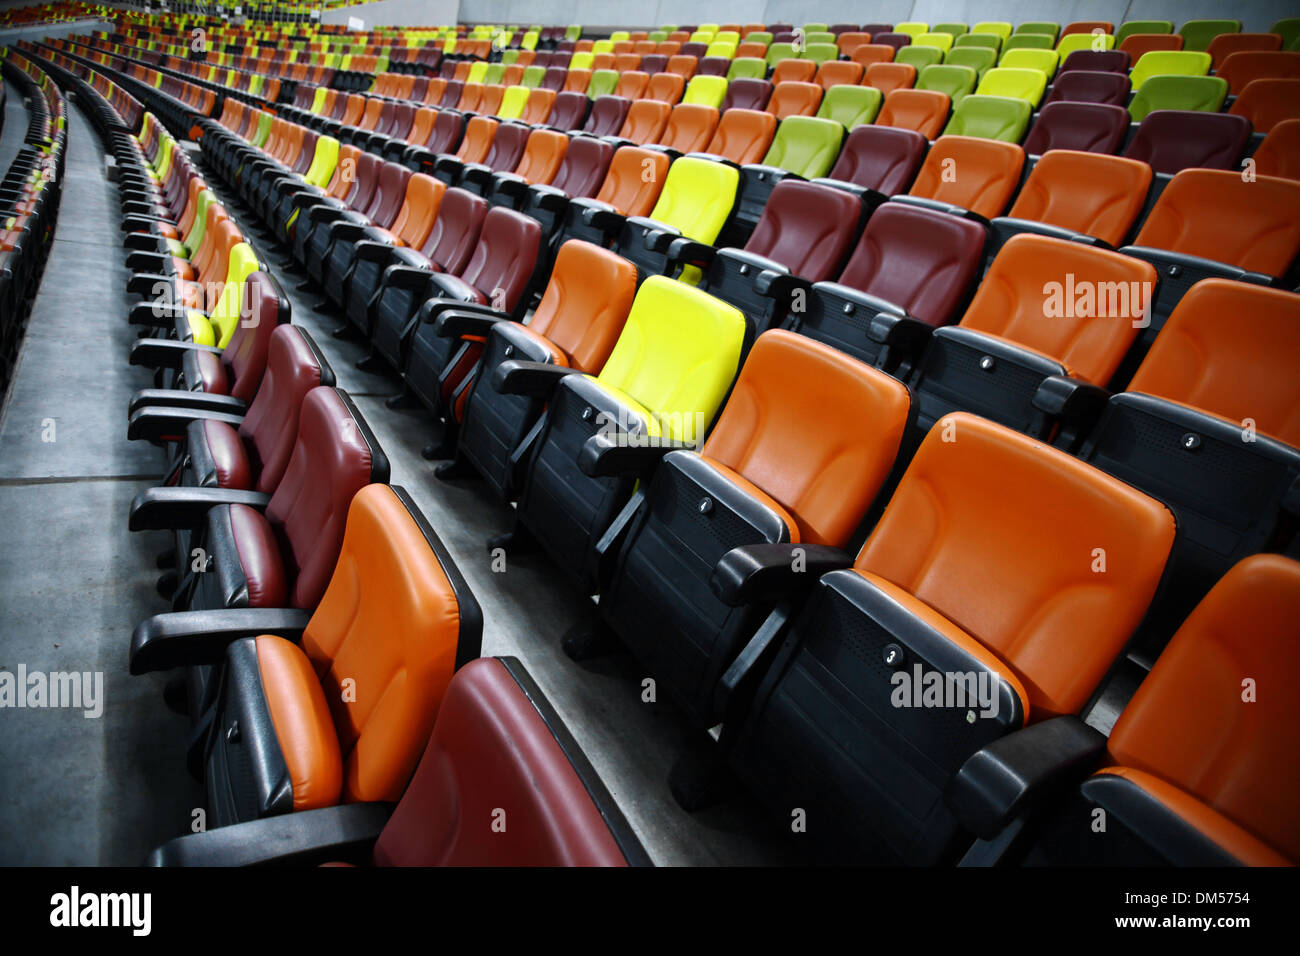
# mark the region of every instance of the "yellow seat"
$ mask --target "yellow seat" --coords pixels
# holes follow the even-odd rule
[[[1034,69],[1007,67],[998,67],[988,71],[981,80],[975,94],[1010,98],[1023,100],[1033,108],[1037,108],[1042,99],[1047,81],[1047,75],[1039,69]]]
[[[681,102],[685,104],[696,104],[708,106],[716,109],[720,108],[727,91],[728,82],[725,77],[718,76],[696,75],[688,84]]]
[[[242,317],[242,305],[246,298],[245,289],[247,277],[260,268],[255,253],[247,243],[242,242],[234,245],[231,250],[226,278],[222,292],[210,316],[194,310],[186,310],[185,324],[189,339],[200,345],[214,346],[224,349]]]
[[[1008,51],[1002,58],[998,67],[1016,69],[1034,69],[1044,73],[1048,80],[1055,76],[1059,64],[1058,57],[1063,55],[1055,51],[1049,50],[1020,48]]]
[[[497,113],[498,117],[507,120],[520,119],[529,99],[530,91],[528,87],[521,85],[514,85],[507,88],[503,95],[502,101]]]
[[[1211,63],[1211,55],[1206,52],[1182,51],[1150,51],[1140,57],[1130,73],[1131,88],[1136,91],[1150,78],[1157,75],[1205,76],[1209,74]]]

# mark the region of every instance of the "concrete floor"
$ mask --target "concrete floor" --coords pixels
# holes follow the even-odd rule
[[[126,532],[128,502],[161,470],[157,449],[126,442],[124,425],[129,394],[149,384],[145,373],[124,361],[135,331],[122,320],[129,308],[114,189],[104,178],[101,144],[75,108],[59,228],[14,383],[0,425],[0,669],[103,671],[108,705],[97,721],[68,710],[1,710],[0,722],[0,863],[134,865],[158,842],[187,831],[192,809],[202,805],[202,789],[185,774],[182,757],[184,721],[168,712],[161,701],[162,676],[132,678],[126,674],[126,647],[135,622],[166,607],[154,592],[153,553],[163,547],[162,538]],[[798,861],[798,849],[743,796],[698,815],[679,810],[668,791],[666,776],[687,730],[671,706],[641,702],[639,669],[629,656],[614,656],[578,666],[563,655],[559,638],[588,608],[541,555],[514,558],[503,573],[493,573],[484,541],[510,525],[510,511],[476,482],[440,483],[419,453],[433,427],[422,411],[389,411],[382,400],[397,390],[395,379],[354,369],[363,346],[329,335],[340,319],[311,310],[317,296],[293,289],[302,277],[282,267],[284,253],[226,193],[227,205],[291,296],[294,320],[312,332],[392,460],[392,481],[407,488],[451,551],[484,610],[483,654],[520,657],[573,732],[658,865],[768,864]],[[56,440],[42,439],[52,419]]]

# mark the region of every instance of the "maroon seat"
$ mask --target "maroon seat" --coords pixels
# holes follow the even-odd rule
[[[465,115],[451,109],[441,109],[437,113],[424,143],[416,143],[405,149],[402,155],[402,162],[409,167],[415,164],[432,168],[438,156],[453,154],[460,145],[464,135],[466,123]]]
[[[844,183],[865,188],[884,198],[904,192],[910,187],[921,167],[928,149],[928,142],[923,134],[915,131],[896,127],[865,125],[854,128],[849,134],[839,155],[827,178],[836,183]]]
[[[1067,101],[1058,101],[1047,104],[1038,115],[1023,146],[1027,154],[1040,156],[1053,148],[1112,154],[1120,147],[1128,130],[1130,119],[1128,111],[1122,106],[1110,104]]]
[[[541,223],[544,237],[549,240],[557,231],[567,210],[569,198],[593,198],[600,189],[614,154],[614,144],[592,137],[578,136],[572,138],[556,175],[550,184],[536,184],[530,187],[522,208],[527,215]]]
[[[739,78],[729,82],[721,108],[722,113],[734,108],[760,111],[765,110],[773,90],[773,85],[769,80],[754,78]]]
[[[455,79],[448,77],[443,93],[439,102],[438,106],[444,109],[454,109],[463,94],[464,86],[464,81]]]
[[[586,121],[591,102],[583,92],[567,91],[557,95],[547,123],[549,127],[564,132],[569,132],[581,129]]]
[[[802,315],[792,315],[794,330],[831,345],[868,363],[890,367],[892,359],[866,331],[884,319],[886,331],[894,322],[892,317],[906,317],[933,328],[952,323],[979,277],[986,236],[985,227],[975,221],[901,203],[884,203],[873,213],[847,264],[835,282],[820,282],[811,289]],[[911,335],[920,329],[912,325]]]
[[[1059,71],[1061,73],[1080,71],[1111,72],[1127,74],[1131,65],[1131,59],[1128,52],[1120,50],[1076,50],[1067,56]]]
[[[565,66],[552,65],[546,68],[544,75],[540,84],[541,88],[554,91],[560,93],[563,89],[568,70]]]
[[[583,132],[596,136],[616,136],[622,127],[632,101],[626,98],[610,95],[596,97],[592,104],[590,112],[582,128]]]
[[[872,34],[872,44],[887,45],[893,47],[896,51],[906,46],[911,45],[911,37],[904,33],[883,32]]]
[[[1171,176],[1187,168],[1240,169],[1239,161],[1251,136],[1251,123],[1244,117],[1232,114],[1177,110],[1154,110],[1144,118],[1123,155],[1148,163],[1156,173]]]
[[[699,60],[705,57],[708,48],[708,44],[697,42],[688,42],[683,44],[679,51],[679,55],[688,56],[692,56]]]
[[[1128,75],[1123,73],[1077,70],[1060,74],[1056,77],[1046,104],[1062,101],[1102,103],[1126,108],[1131,87]]]
[[[648,74],[652,75],[662,72],[666,69],[668,58],[666,55],[658,54],[649,54],[642,57],[640,64],[640,70]]]
[[[342,279],[352,260],[352,250],[355,243],[361,239],[368,227],[376,226],[386,230],[393,225],[402,206],[412,171],[397,162],[380,162],[375,190],[368,205],[353,215],[340,217],[327,225],[323,249],[318,258],[308,254],[306,265],[307,273],[324,285],[326,295],[334,302],[342,301]],[[314,235],[311,248],[319,246]]]
[[[731,62],[729,58],[720,56],[704,56],[700,59],[696,75],[717,76],[725,76],[730,68]]]

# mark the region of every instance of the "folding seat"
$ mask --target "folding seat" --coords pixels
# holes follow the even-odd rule
[[[616,71],[607,69],[593,71],[586,89],[587,97],[594,100],[604,96],[612,94],[619,81],[619,76]]]
[[[470,149],[465,149],[465,155],[440,156],[434,166],[433,175],[451,185],[459,185],[472,191],[481,193],[492,174],[513,169],[522,155],[531,129],[519,123],[499,123],[494,120],[487,120],[493,124],[490,142],[485,153],[477,159],[472,159]],[[467,125],[462,147],[469,143],[474,132],[471,128],[475,121],[484,117],[474,117]]]
[[[822,99],[823,89],[820,85],[810,82],[785,81],[776,83],[765,110],[781,121],[790,116],[814,116]]]
[[[1183,50],[1183,37],[1178,35],[1158,34],[1131,34],[1119,45],[1120,52],[1126,52],[1135,63],[1145,56],[1151,53],[1160,53],[1179,52]]]
[[[655,148],[661,147],[673,155],[703,151],[711,141],[719,120],[719,111],[712,107],[698,104],[682,103],[672,108],[669,121]]]
[[[1169,177],[1187,168],[1240,169],[1240,160],[1250,138],[1251,125],[1244,117],[1227,114],[1172,110],[1155,110],[1144,118],[1125,150],[1124,155],[1148,163],[1157,174]]]
[[[451,110],[430,110],[426,114],[423,109],[417,112],[417,118],[410,135],[410,145],[401,152],[401,161],[411,169],[432,171],[439,156],[460,152],[469,125],[463,115]],[[477,144],[473,143],[465,148],[465,155],[475,155],[486,154],[488,139]],[[495,133],[495,127],[486,125],[492,121],[485,119],[480,123],[474,118],[469,118],[477,131],[482,127],[483,136],[489,130]],[[386,158],[392,159],[393,148],[385,152]],[[425,113],[422,122],[420,113]]]
[[[971,214],[983,219],[989,219],[1002,213],[1019,182],[1024,161],[1024,151],[1016,144],[980,137],[956,136],[946,133],[933,143],[910,190],[900,200],[964,216]],[[959,176],[951,175],[953,169],[962,170]]]
[[[837,31],[832,30],[836,35],[836,43],[842,56],[851,60],[854,50],[872,43],[872,34],[854,29],[847,30]]]
[[[552,112],[557,97],[554,91],[548,90],[535,89],[530,91],[525,107],[519,118],[521,122],[535,126],[547,124]]]
[[[588,117],[592,104],[583,93],[569,91],[556,95],[547,124],[551,128],[562,131],[576,131],[582,129]]]
[[[1300,79],[1257,79],[1250,82],[1230,107],[1229,112],[1247,118],[1251,122],[1255,132],[1267,134],[1282,122],[1300,116]]]
[[[705,56],[699,61],[698,75],[708,76],[727,77],[731,64],[730,58],[718,56]]]
[[[631,100],[636,100],[643,97],[648,87],[650,80],[650,75],[640,71],[627,71],[620,74],[618,82],[613,92],[614,95]]]
[[[839,55],[839,49],[834,42],[808,42],[801,55],[803,59],[818,65],[836,61]]]
[[[519,85],[505,87],[500,106],[496,111],[497,118],[504,120],[518,120],[522,117],[530,92],[527,88]]]
[[[914,131],[879,125],[858,126],[850,131],[835,164],[825,178],[814,181],[851,191],[860,196],[869,208],[874,208],[891,196],[905,190],[912,182],[920,168],[929,145],[924,136]]]
[[[1193,285],[1174,310],[1124,392],[1114,394],[1090,415],[1081,415],[1074,430],[1081,458],[1138,488],[1159,496],[1176,515],[1180,531],[1163,594],[1154,607],[1132,652],[1148,665],[1198,600],[1236,562],[1256,552],[1288,547],[1295,533],[1287,500],[1300,473],[1299,393],[1289,363],[1300,337],[1300,297],[1292,292],[1211,277]]]
[[[672,108],[668,104],[654,100],[638,100],[630,105],[625,121],[618,134],[618,140],[628,142],[638,146],[657,142],[667,125]]]
[[[551,66],[546,68],[540,84],[540,88],[549,89],[558,93],[566,90],[567,68],[558,66]]]
[[[1036,70],[1044,74],[1048,83],[1055,76],[1059,62],[1057,51],[1046,50],[1018,49],[1009,51],[1001,57],[997,67],[1004,69],[1027,69]]]
[[[1174,519],[1160,503],[1066,454],[973,415],[958,413],[944,418],[923,442],[859,555],[818,553],[818,580],[800,606],[787,598],[727,675],[726,686],[749,689],[724,700],[727,757],[741,779],[774,813],[798,806],[823,828],[814,837],[820,857],[834,862],[931,864],[954,859],[972,841],[941,797],[970,757],[1025,726],[1080,711],[1138,623],[1157,587],[1175,532]],[[792,594],[803,579],[787,572],[791,546],[744,547],[723,560],[714,574],[723,603],[743,605],[762,592],[769,602]],[[1128,573],[1099,577],[1074,548],[1123,556]],[[920,706],[927,673],[950,681],[937,706]],[[774,653],[765,672],[751,665],[760,647]],[[882,679],[892,672],[911,678],[912,693],[899,693],[900,679]],[[781,551],[788,557],[784,571],[767,563]],[[904,785],[913,796],[905,805],[896,798]]]
[[[915,36],[913,41],[915,45],[923,47],[931,47],[936,48],[945,53],[952,48],[954,37],[951,33],[939,31],[932,31]]]
[[[1077,50],[1062,58],[1060,73],[1079,71],[1111,72],[1127,74],[1131,63],[1129,55],[1125,51],[1113,50]]]
[[[814,82],[818,68],[817,65],[808,60],[794,59],[787,59],[777,64],[770,77],[770,81],[775,85],[785,82]]]
[[[516,208],[528,195],[530,186],[550,184],[560,170],[570,142],[569,137],[553,130],[538,129],[531,131],[524,152],[513,171],[497,173],[485,188],[485,193],[491,203]]]
[[[1278,177],[1294,180],[1300,180],[1300,119],[1290,119],[1277,124],[1272,128],[1252,156],[1256,173],[1260,175]]]
[[[1021,49],[1029,49],[1050,50],[1054,49],[1056,42],[1055,38],[1051,33],[1029,32],[1020,32],[1018,28],[1016,33],[1011,37],[1005,40],[1003,44],[1003,55],[1009,51]]]
[[[1144,54],[1137,59],[1130,73],[1130,80],[1134,91],[1140,90],[1145,82],[1155,75],[1204,76],[1210,71],[1211,59],[1208,53],[1187,51],[1167,52],[1156,51]]]
[[[887,97],[895,90],[913,88],[917,74],[916,68],[909,64],[880,62],[867,65],[864,84],[878,89]],[[945,97],[945,112],[947,107],[947,102]]]
[[[911,66],[919,72],[929,66],[942,63],[943,51],[935,47],[912,45],[897,50],[894,59],[894,63]]]
[[[1300,18],[1291,17],[1278,20],[1269,28],[1269,32],[1281,36],[1283,49],[1292,49],[1296,40],[1300,38]]]
[[[1152,168],[1139,158],[1123,158],[1073,150],[1055,149],[1043,154],[1028,176],[1007,216],[992,220],[991,253],[995,252],[1012,235],[1029,232],[1082,242],[1099,242],[1113,248],[1121,245],[1144,207],[1152,178]]]
[[[728,91],[730,95],[730,85],[741,79],[752,79],[763,80],[766,75],[766,62],[760,57],[738,56],[730,61],[725,74],[729,84]]]
[[[695,76],[687,85],[681,101],[684,104],[696,104],[718,108],[725,97],[728,83],[724,76]]]
[[[630,100],[606,94],[592,101],[591,109],[582,128],[583,132],[596,136],[614,136],[621,129],[631,105]]]
[[[938,136],[948,120],[949,100],[946,94],[936,91],[927,91],[908,89],[899,89],[886,93],[881,109],[876,118],[876,125],[896,127],[915,131],[930,139]]]
[[[895,53],[894,47],[883,44],[872,43],[856,47],[850,55],[849,60],[864,67],[864,77],[872,65],[879,63],[888,63],[893,61]]]
[[[860,83],[864,74],[864,68],[859,64],[848,61],[831,60],[824,62],[818,67],[815,80],[825,90],[829,90],[833,86],[842,84],[855,85]]]
[[[1300,52],[1280,51],[1276,52],[1237,52],[1226,58],[1216,71],[1216,75],[1226,80],[1232,95],[1241,95],[1249,83],[1257,79],[1300,79]]]
[[[776,118],[768,113],[756,110],[734,107],[723,111],[713,136],[704,151],[711,156],[716,156],[741,166],[758,162],[767,153],[777,128]]]
[[[953,115],[944,129],[944,135],[957,135],[995,139],[1010,143],[1018,143],[1023,139],[1032,111],[1032,104],[1026,99],[977,93],[963,98],[953,111]],[[990,71],[989,76],[998,71]]]
[[[1189,617],[1126,706],[1107,739],[1091,730],[1071,749],[1026,737],[1023,752],[1049,773],[1069,764],[1078,752],[1091,757],[1076,778],[1100,762],[1102,767],[1076,783],[1048,814],[1025,860],[1033,865],[1288,866],[1300,858],[1294,824],[1285,809],[1294,799],[1294,698],[1274,696],[1250,722],[1238,719],[1242,673],[1288,673],[1297,663],[1290,622],[1298,609],[1300,563],[1279,555],[1255,555],[1235,564]],[[958,810],[983,837],[1011,823],[1014,810],[977,794],[985,769],[972,763],[954,787]],[[987,773],[1014,772],[1014,755],[988,753]],[[1101,810],[1109,823],[1104,832],[1093,833],[1087,824]],[[1023,790],[1032,798],[1041,775],[1026,775]],[[1214,665],[1221,659],[1234,661],[1230,669]]]
[[[714,704],[718,681],[770,610],[761,603],[733,610],[709,590],[709,578],[719,560],[734,547],[774,546],[845,547],[889,474],[908,416],[909,396],[903,384],[825,345],[779,329],[759,336],[714,429],[698,452],[686,449],[642,452],[642,461],[629,460],[620,470],[635,468],[649,479],[617,553],[608,585],[601,588],[600,617],[698,729],[709,728],[721,718]],[[676,507],[673,502],[708,499],[711,506],[703,523],[695,510]],[[599,474],[604,450],[612,465],[620,450],[605,443],[592,458]],[[837,484],[836,493],[827,494],[828,481]]]
[[[1177,33],[1184,38],[1186,51],[1206,51],[1215,37],[1225,33],[1238,33],[1241,29],[1241,22],[1233,19],[1186,20]]]
[[[542,81],[546,74],[546,68],[542,66],[534,64],[525,68],[521,81],[522,85],[530,89],[536,89],[542,87]]]
[[[1031,108],[1037,108],[1042,99],[1048,76],[1039,70],[1007,67],[999,67],[988,71],[980,81],[976,93],[982,96],[991,96],[1024,100]],[[955,110],[960,108],[954,103]]]
[[[641,284],[622,333],[597,377],[524,361],[498,370],[492,377],[497,390],[507,394],[526,394],[547,401],[547,409],[527,458],[515,516],[519,531],[533,537],[563,571],[589,592],[597,586],[597,545],[601,535],[631,498],[637,480],[626,475],[586,475],[577,462],[579,451],[594,437],[635,446],[691,446],[702,438],[738,371],[745,323],[740,311],[690,286],[663,276],[651,276]]]
[[[208,810],[216,827],[346,804],[399,800],[418,764],[455,671],[480,653],[482,612],[447,552],[404,491],[376,483],[357,494],[346,511],[346,531],[338,548],[338,566],[316,611],[305,621],[298,617],[289,628],[266,615],[250,614],[240,631],[221,630],[222,620],[206,619],[211,630],[192,642],[224,660],[226,672],[205,761]],[[348,694],[341,690],[350,680],[373,687],[373,694]],[[256,633],[258,622],[270,623],[278,633]]]
[[[645,98],[660,100],[674,106],[681,100],[685,87],[685,79],[678,74],[665,72],[652,75],[645,94]]]
[[[918,73],[915,89],[940,91],[946,94],[954,106],[959,103],[964,96],[974,92],[978,76],[972,68],[960,66],[937,64],[925,68]]]
[[[845,134],[844,127],[832,120],[808,116],[791,116],[779,122],[772,144],[760,163],[743,167],[740,194],[735,213],[722,245],[742,246],[758,222],[767,200],[776,184],[792,174],[805,179],[812,179],[826,175],[838,156]]]
[[[929,27],[928,23],[917,21],[906,21],[895,24],[893,32],[907,36],[914,42],[916,38],[921,35],[929,32]]]
[[[945,54],[944,65],[963,67],[973,70],[977,79],[990,69],[996,64],[996,54],[990,49],[979,47],[956,47]]]
[[[879,90],[869,87],[846,85],[839,85],[827,90],[816,115],[821,118],[830,118],[842,124],[848,131],[860,125],[872,123],[879,112],[884,99]]]
[[[1130,93],[1130,82],[1126,73],[1079,70],[1061,73],[1055,80],[1045,101],[1045,106],[1060,102],[1084,102],[1127,107]]]
[[[753,78],[744,78],[729,81],[726,97],[720,108],[723,115],[733,109],[740,109],[750,111],[761,111],[765,109],[771,97],[773,86],[768,80]]]
[[[1206,49],[1212,59],[1212,69],[1219,75],[1223,75],[1222,69],[1228,57],[1239,52],[1265,52],[1280,51],[1282,47],[1282,37],[1273,33],[1224,33],[1214,38]],[[1234,86],[1234,93],[1238,89]]]
[[[645,866],[651,861],[624,816],[557,714],[521,663],[512,657],[470,660],[450,680],[422,759],[395,810],[373,803],[311,811],[230,826],[177,838],[152,851],[148,866],[209,866],[293,862],[299,864],[353,863],[386,866]],[[512,827],[483,839],[462,821],[489,816],[499,802],[511,807]]]
[[[1173,34],[1173,21],[1141,20],[1126,20],[1120,26],[1115,35],[1117,46],[1122,44],[1125,39],[1134,34]]]
[[[1119,106],[1094,103],[1062,101],[1047,103],[1039,113],[1024,143],[1025,153],[1032,157],[1038,157],[1054,149],[1072,150],[1105,154],[1114,154],[1123,142],[1129,128],[1129,116],[1127,110]]]
[[[766,59],[768,66],[774,68],[780,63],[789,59],[798,59],[798,52],[791,42],[773,42],[767,47]]]
[[[376,207],[382,170],[395,165],[409,176],[410,171],[395,164],[389,164],[371,153],[361,152],[356,161],[354,186],[344,201],[321,201],[313,205],[301,207],[292,232],[292,252],[294,260],[316,277],[330,241],[330,223],[340,220],[368,223],[367,211]],[[392,187],[401,174],[388,172],[389,191],[382,196],[382,202],[395,210],[402,194],[393,195]]]
[[[688,81],[695,75],[698,63],[698,58],[693,56],[679,54],[670,57],[665,67],[665,72],[675,74]]]
[[[973,29],[971,33],[955,38],[953,49],[963,49],[978,48],[991,50],[996,55],[1000,52],[1004,36],[993,32],[978,31]],[[1010,37],[1010,29],[1007,29],[1006,36]]]

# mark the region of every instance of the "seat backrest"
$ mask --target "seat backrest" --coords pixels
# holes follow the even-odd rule
[[[961,320],[960,326],[1011,342],[1061,363],[1069,374],[1096,385],[1107,384],[1135,338],[1152,303],[1157,280],[1155,269],[1147,262],[1115,252],[1057,238],[1022,234],[1014,236],[1000,249]]]
[[[1251,125],[1244,117],[1228,114],[1174,110],[1155,110],[1145,117],[1125,150],[1124,155],[1148,163],[1155,172],[1172,175],[1188,168],[1239,169],[1239,162],[1251,135]]]
[[[778,63],[771,74],[770,81],[775,85],[787,82],[814,82],[818,66],[809,60],[787,59]]]
[[[477,247],[479,237],[489,206],[485,199],[462,189],[450,188],[444,192],[438,216],[421,250],[438,268],[453,275],[461,275]]]
[[[1227,94],[1227,82],[1219,77],[1209,76],[1158,75],[1150,78],[1134,96],[1129,105],[1130,116],[1134,122],[1140,122],[1151,112],[1158,109],[1193,110],[1217,112],[1222,106]]]
[[[775,134],[777,126],[776,118],[768,113],[757,110],[736,107],[723,112],[713,136],[705,151],[740,165],[755,163],[765,155]]]
[[[376,188],[371,201],[364,213],[377,225],[386,229],[393,225],[402,206],[405,197],[407,185],[411,177],[411,171],[400,163],[381,161]]]
[[[901,203],[883,203],[872,216],[837,282],[904,308],[910,316],[933,326],[949,325],[976,277],[986,240],[984,227],[975,221]]]
[[[441,543],[404,494],[380,482],[362,488],[340,505],[347,521],[335,547],[338,568],[304,632],[301,645],[328,699],[342,759],[342,802],[400,799],[420,758],[457,665],[479,654],[483,613]],[[370,693],[345,693],[349,681],[370,689]]]
[[[973,92],[978,78],[975,70],[970,67],[951,64],[936,64],[926,67],[919,72],[915,89],[934,90],[946,93],[954,105],[967,95]]]
[[[1213,170],[1187,169],[1174,176],[1147,217],[1134,244],[1198,256],[1275,277],[1284,275],[1300,250],[1300,182],[1262,176],[1249,183],[1237,172]]]
[[[639,71],[630,70],[620,74],[618,82],[613,92],[617,96],[632,100],[641,99],[649,84],[650,74]]]
[[[354,182],[345,199],[348,206],[355,210],[362,211],[369,207],[378,185],[380,168],[384,160],[372,153],[363,151],[358,154],[354,174]]]
[[[895,460],[908,417],[911,397],[902,383],[829,346],[783,329],[765,331],[754,343],[719,419],[700,452],[704,458],[730,469],[773,498],[793,521],[792,538],[803,544],[845,545],[878,493]]]
[[[1024,151],[1017,145],[992,139],[945,134],[934,142],[908,194],[959,206],[985,218],[1001,215],[1019,181],[1024,162]]]
[[[557,94],[548,121],[549,126],[557,130],[566,131],[580,129],[587,118],[591,105],[585,94],[571,91]]]
[[[1062,73],[1057,77],[1046,100],[1046,106],[1060,101],[1098,103],[1127,107],[1130,90],[1130,81],[1126,73],[1079,70]]]
[[[765,60],[759,55],[741,55],[731,60],[725,75],[729,82],[728,97],[732,96],[730,85],[741,79],[754,79],[761,80],[765,78],[767,69]]]
[[[763,164],[787,170],[805,178],[815,178],[826,174],[838,156],[845,133],[844,128],[835,121],[809,116],[790,116],[779,123],[773,142],[763,160]]]
[[[1131,58],[1127,52],[1119,50],[1101,50],[1086,49],[1074,51],[1065,56],[1060,68],[1060,74],[1076,71],[1112,72],[1127,74],[1131,63]]]
[[[1083,102],[1057,101],[1048,103],[1038,114],[1024,143],[1025,152],[1032,156],[1040,156],[1055,148],[1107,154],[1113,154],[1123,142],[1129,126],[1129,113],[1119,105]]]
[[[1173,34],[1173,21],[1151,20],[1125,20],[1120,26],[1115,35],[1117,44],[1122,44],[1127,37],[1134,34]]]
[[[660,101],[652,100],[640,100],[631,104],[625,121],[618,135],[620,139],[627,139],[638,145],[657,142],[667,125],[672,108]]]
[[[944,130],[945,135],[957,135],[999,140],[1009,143],[1019,143],[1024,137],[1033,109],[1030,101],[1018,98],[977,93],[966,97],[955,107],[952,116]],[[996,71],[990,71],[989,77]]]
[[[873,43],[856,46],[849,55],[852,61],[864,67],[864,82],[869,82],[867,72],[873,64],[892,62],[895,55],[895,48],[887,44]]]
[[[897,194],[910,186],[920,168],[929,144],[923,135],[911,130],[879,125],[863,125],[850,131],[837,160],[829,175],[831,179],[867,187],[886,196]]]
[[[773,88],[771,83],[761,78],[737,78],[729,82],[727,93],[721,108],[724,120],[727,112],[733,109],[756,110],[764,110],[771,96]]]
[[[670,159],[666,153],[626,146],[615,151],[605,178],[596,197],[597,201],[605,203],[626,216],[648,215],[658,201],[670,170]]]
[[[1300,119],[1290,119],[1277,124],[1269,132],[1252,157],[1258,175],[1272,176],[1295,180],[1300,180]]]
[[[975,71],[977,78],[981,76],[996,64],[997,56],[994,50],[979,46],[956,46],[945,55],[944,61],[945,65],[965,66]]]
[[[1243,116],[1249,120],[1256,132],[1268,133],[1278,124],[1290,119],[1300,118],[1300,79],[1257,79],[1250,82],[1236,99],[1229,110],[1233,114]]]
[[[640,286],[623,331],[595,383],[630,397],[656,417],[650,427],[657,435],[686,442],[699,441],[718,408],[738,369],[746,322],[740,310],[689,285],[664,276],[650,276]]]
[[[1198,19],[1185,21],[1178,32],[1185,42],[1185,49],[1193,51],[1206,51],[1214,38],[1223,33],[1235,33],[1241,31],[1241,21],[1233,19]]]
[[[373,862],[386,866],[620,866],[645,863],[648,859],[615,803],[540,692],[517,660],[485,658],[471,661],[454,675],[442,699],[431,738],[406,791],[374,846]],[[509,826],[500,833],[479,823],[501,805],[509,808]]]
[[[1195,283],[1179,301],[1127,388],[1195,408],[1234,423],[1250,422],[1257,432],[1300,449],[1300,381],[1293,373],[1294,357],[1300,344],[1300,294],[1216,277]]]
[[[859,126],[872,123],[879,112],[884,99],[879,91],[869,87],[841,85],[826,90],[816,115],[821,118],[831,119],[839,123],[847,130],[851,130]]]
[[[599,374],[621,333],[635,296],[637,276],[635,264],[610,251],[580,239],[566,241],[558,252],[547,288],[529,323],[529,330],[545,337],[559,352],[557,359],[560,363],[590,374]]]
[[[1208,53],[1188,50],[1174,51],[1162,50],[1147,52],[1138,57],[1130,73],[1130,80],[1134,90],[1140,90],[1147,80],[1154,76],[1163,75],[1203,76],[1209,73],[1212,59]]]
[[[681,153],[697,152],[705,149],[711,140],[719,120],[719,110],[710,106],[683,102],[671,108],[669,120],[657,143]]]
[[[297,435],[301,405],[308,392],[321,385],[331,386],[335,383],[332,370],[302,327],[286,324],[276,325],[268,338],[265,370],[257,391],[238,430],[246,452],[254,479],[253,490],[268,494],[277,488],[285,472]]]
[[[1157,588],[1175,536],[1175,519],[1165,506],[1128,485],[1053,447],[974,415],[958,412],[941,418],[926,436],[854,565],[857,570],[913,595],[1001,659],[1021,688],[1026,722],[1079,711],[1139,624]],[[1108,572],[1098,573],[1098,548],[1106,557]]]
[[[486,214],[474,254],[460,275],[461,279],[476,288],[484,298],[502,311],[513,313],[520,307],[523,295],[529,289],[540,253],[541,227],[536,220],[510,209],[494,205]]]
[[[725,97],[728,83],[724,76],[712,76],[700,75],[692,78],[687,85],[681,102],[685,104],[695,104],[718,108]]]
[[[551,185],[571,198],[586,198],[596,195],[607,172],[614,153],[614,148],[611,144],[592,137],[574,137],[568,144],[558,171],[551,181]]]
[[[1261,686],[1272,676],[1295,673],[1300,661],[1295,622],[1300,616],[1300,563],[1281,555],[1261,554],[1245,558],[1228,571],[1185,620],[1121,714],[1107,741],[1108,754],[1115,765],[1150,774],[1226,818],[1204,835],[1247,865],[1293,865],[1300,857],[1300,827],[1292,810],[1300,796],[1296,766],[1300,701],[1294,694],[1266,694]],[[1261,690],[1246,703],[1242,684],[1248,677],[1258,682]]]
[[[648,218],[677,228],[684,237],[711,244],[716,238],[732,212],[739,187],[739,173],[735,168],[725,164],[687,156],[672,162],[657,201]]]
[[[758,223],[744,247],[746,251],[776,262],[795,274],[814,282],[830,278],[843,262],[857,233],[861,210],[861,203],[847,191],[787,178],[777,183],[766,203]]]
[[[681,100],[685,87],[685,80],[681,75],[665,71],[652,75],[645,94],[646,98],[657,99],[674,105]]]
[[[318,387],[308,392],[302,401],[298,431],[288,464],[265,512],[279,544],[291,607],[308,609],[316,607],[324,593],[338,557],[349,503],[360,489],[373,482],[387,482],[389,463],[360,415],[342,393],[332,388]]]
[[[621,127],[631,104],[629,100],[617,96],[608,95],[599,97],[592,102],[591,110],[583,126],[583,131],[595,136],[609,136],[616,135]]]
[[[496,120],[483,116],[472,116],[465,125],[464,134],[454,155],[464,163],[483,163],[491,150],[500,125]]]
[[[1144,206],[1152,175],[1152,167],[1138,159],[1123,158],[1078,151],[1056,149],[1046,153],[1031,171],[1008,214],[1013,218],[1039,222],[1067,229],[1100,239],[1113,247],[1120,246]]]
[[[914,87],[917,74],[916,68],[910,64],[889,62],[878,62],[867,65],[864,83],[880,90],[887,98],[891,92],[900,89],[909,89]]]
[[[549,184],[558,172],[569,143],[569,137],[561,133],[551,130],[538,129],[531,131],[523,154],[514,170],[515,174],[521,176],[528,184]]]
[[[1257,79],[1300,79],[1300,51],[1281,51],[1275,49],[1271,52],[1234,52],[1226,57],[1216,70],[1216,75],[1228,81],[1230,94],[1240,95],[1248,84]],[[1216,38],[1216,42],[1230,39],[1230,34]],[[1265,37],[1275,37],[1275,34],[1264,34]]]
[[[438,216],[442,200],[447,188],[443,182],[422,172],[410,175],[401,207],[391,227],[392,233],[406,245],[417,249],[423,245]]]
[[[881,109],[876,118],[876,125],[895,127],[918,132],[928,140],[933,139],[939,135],[948,119],[950,101],[948,96],[943,92],[908,89],[897,89],[886,93]]]

